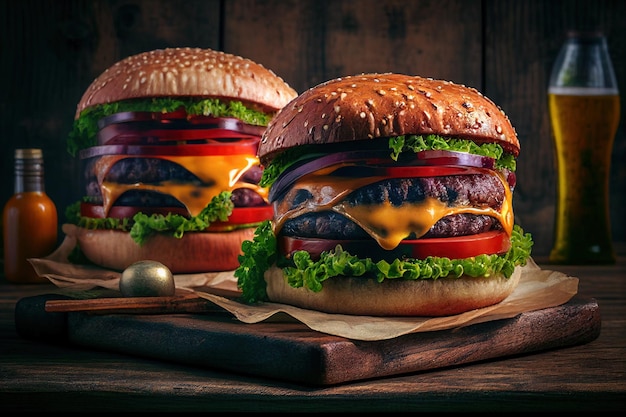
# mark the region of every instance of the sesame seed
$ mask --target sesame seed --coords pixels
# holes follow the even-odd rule
[[[366,118],[366,113],[364,112],[360,112],[359,116],[362,118]]]

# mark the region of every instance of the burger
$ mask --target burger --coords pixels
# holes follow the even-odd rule
[[[269,188],[268,197],[274,208],[274,218],[259,225],[253,239],[243,243],[239,266],[235,271],[243,303],[274,302],[330,313],[381,316],[447,316],[495,304],[507,297],[517,287],[523,266],[532,252],[532,237],[514,222],[512,197],[516,182],[515,168],[520,146],[516,133],[504,111],[476,90],[450,82],[400,74],[389,73],[356,75],[330,80],[307,90],[285,106],[267,126],[257,152],[264,170],[260,184]]]
[[[121,270],[140,260],[154,260],[162,263],[174,273],[189,273],[234,270],[237,266],[243,240],[252,239],[256,226],[274,216],[267,189],[259,185],[262,171],[257,155],[258,144],[265,127],[278,110],[298,95],[289,85],[270,70],[248,59],[214,50],[194,48],[169,48],[146,52],[123,59],[104,71],[86,90],[77,106],[73,128],[68,139],[68,152],[80,159],[84,186],[83,197],[66,211],[69,223],[63,227],[66,234],[76,237],[78,251],[73,256],[74,260],[81,258],[105,268]]]

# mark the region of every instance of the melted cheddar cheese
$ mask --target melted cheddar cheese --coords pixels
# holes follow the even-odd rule
[[[419,203],[407,202],[399,206],[394,206],[388,201],[384,201],[380,204],[352,206],[343,202],[344,198],[354,190],[385,179],[384,177],[345,178],[328,175],[335,169],[331,167],[305,175],[297,180],[281,201],[275,203],[275,213],[274,232],[278,233],[286,221],[309,212],[332,210],[345,216],[361,227],[383,248],[388,250],[393,249],[404,239],[413,234],[418,238],[424,235],[438,221],[444,217],[455,214],[464,213],[489,215],[498,219],[507,235],[511,236],[514,220],[512,206],[512,194],[505,177],[500,172],[488,169],[476,168],[477,173],[496,176],[502,182],[505,192],[505,198],[499,210],[488,207],[456,206],[451,207],[434,198],[428,198]],[[290,206],[296,195],[304,190],[308,191],[313,197],[294,207]]]
[[[198,215],[210,201],[222,191],[231,191],[238,188],[247,188],[252,189],[267,201],[267,189],[251,183],[240,181],[242,175],[252,167],[259,164],[258,158],[254,155],[221,155],[199,156],[151,156],[151,158],[164,159],[180,165],[200,179],[202,186],[175,182],[164,182],[156,184],[147,184],[139,182],[132,184],[122,184],[106,181],[107,174],[116,162],[126,158],[134,158],[138,156],[120,155],[107,155],[102,157],[97,161],[95,169],[98,183],[102,194],[104,211],[106,216],[117,199],[125,192],[129,190],[139,190],[152,191],[170,195],[183,203],[193,217]]]

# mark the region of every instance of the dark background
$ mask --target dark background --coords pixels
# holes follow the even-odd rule
[[[365,72],[399,72],[449,80],[477,88],[504,109],[517,131],[522,148],[518,164],[514,206],[516,219],[535,239],[534,256],[547,256],[552,245],[556,190],[555,167],[546,92],[551,67],[568,29],[600,29],[606,34],[621,93],[626,89],[626,2],[621,0],[572,1],[560,0],[251,0],[55,0],[0,0],[0,89],[0,145],[2,160],[0,199],[5,203],[13,192],[13,149],[20,147],[40,147],[44,150],[47,192],[58,206],[60,223],[64,222],[66,206],[80,198],[78,164],[66,151],[65,140],[71,126],[78,101],[89,84],[110,65],[127,56],[152,49],[183,46],[211,48],[247,57],[273,70],[299,92],[331,78]],[[626,143],[623,114],[613,150],[610,189],[613,240],[626,242],[624,207],[626,200]]]

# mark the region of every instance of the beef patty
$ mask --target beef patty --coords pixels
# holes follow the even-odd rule
[[[113,165],[107,175],[105,180],[123,184],[143,183],[148,184],[157,184],[165,182],[175,182],[193,184],[199,187],[205,186],[200,179],[179,164],[161,158],[124,158]],[[116,201],[115,205],[121,205],[141,207],[159,206],[164,207],[185,207],[182,203],[172,196],[154,191],[131,190],[126,192]],[[92,158],[86,161],[84,168],[84,176],[86,195],[91,203],[102,204],[102,195],[96,176],[95,165],[98,158]],[[264,199],[252,189],[246,188],[240,188],[232,191],[231,199],[235,207],[249,207],[265,205]],[[262,169],[258,166],[254,166],[242,175],[242,181],[254,184],[258,184],[262,174]]]
[[[499,210],[506,196],[503,183],[496,176],[481,174],[467,175],[395,179],[384,180],[355,190],[344,199],[344,203],[354,206],[379,204],[386,201],[395,207],[405,203],[419,203],[428,198],[434,198],[450,206],[490,207]],[[286,236],[313,237],[332,239],[365,239],[369,236],[363,229],[341,214],[333,211],[310,212],[286,221],[281,230],[281,234]],[[439,220],[423,237],[453,237],[480,233],[495,229],[500,230],[502,226],[498,220],[490,216],[461,213],[447,216]],[[314,196],[307,190],[300,190],[286,206],[292,209],[305,203]]]

